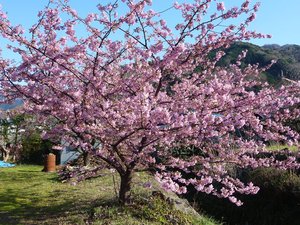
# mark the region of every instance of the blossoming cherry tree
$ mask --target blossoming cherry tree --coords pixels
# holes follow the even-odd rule
[[[152,0],[128,0],[116,1],[106,4],[99,3],[95,12],[82,17],[65,1],[53,0],[39,13],[37,22],[26,32],[19,26],[12,25],[4,11],[0,11],[0,35],[12,43],[8,48],[18,55],[20,60],[16,62],[1,57],[1,93],[7,99],[22,98],[27,112],[37,114],[42,121],[47,121],[50,117],[55,122],[50,130],[45,134],[45,138],[61,138],[74,147],[79,147],[116,170],[120,176],[121,181],[119,195],[120,202],[125,203],[129,198],[132,176],[139,169],[155,168],[156,177],[163,187],[180,194],[187,192],[187,186],[193,186],[196,190],[228,199],[238,205],[243,204],[235,197],[235,193],[251,194],[257,192],[258,188],[251,183],[245,184],[227,172],[233,166],[244,168],[266,166],[275,166],[285,169],[296,167],[295,158],[289,157],[283,161],[278,161],[273,157],[257,157],[268,141],[284,141],[296,145],[300,135],[285,125],[286,121],[299,116],[299,83],[295,82],[277,89],[259,80],[260,75],[266,68],[261,68],[257,65],[244,65],[240,63],[247,52],[241,52],[235,63],[222,67],[217,66],[218,61],[224,56],[223,50],[236,41],[247,41],[253,38],[269,37],[246,29],[253,20],[260,4],[250,4],[250,0],[245,0],[240,6],[227,8],[224,2],[213,0],[196,0],[185,3],[174,3],[169,9],[159,12],[151,9]],[[192,146],[199,151],[180,158],[171,150],[183,146]],[[177,17],[166,17],[170,12]]]

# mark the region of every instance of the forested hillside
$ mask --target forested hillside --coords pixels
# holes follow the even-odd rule
[[[283,77],[294,80],[300,80],[300,46],[296,45],[286,45],[280,46],[275,44],[262,46],[262,47],[253,44],[247,43],[239,42],[234,44],[226,50],[226,56],[221,60],[220,65],[225,66],[230,63],[234,63],[238,55],[243,50],[247,49],[248,51],[247,55],[243,62],[245,64],[254,64],[258,63],[263,66],[269,64],[272,59],[277,60],[277,63],[272,66],[264,75],[266,80],[276,85],[281,83]]]

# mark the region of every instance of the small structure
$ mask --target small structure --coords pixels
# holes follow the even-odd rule
[[[67,146],[63,148],[64,149],[60,151],[60,158],[59,163],[60,165],[64,165],[73,160],[77,159],[81,154],[79,151],[74,149],[69,146]]]
[[[44,152],[45,161],[49,154],[54,154],[56,157],[56,165],[64,165],[71,161],[76,159],[80,156],[81,152],[78,151],[78,150],[71,147],[67,144],[67,143],[63,142],[62,143],[58,145],[53,145],[51,148],[47,148],[43,150]]]

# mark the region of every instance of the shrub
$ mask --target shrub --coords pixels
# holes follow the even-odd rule
[[[289,171],[285,171],[272,168],[259,168],[254,170],[238,169],[237,177],[246,182],[252,181],[256,185],[260,186],[260,190],[257,195],[250,195],[238,196],[244,203],[242,207],[237,207],[225,199],[220,199],[216,197],[193,191],[193,194],[187,196],[190,201],[194,201],[201,210],[213,216],[217,219],[222,220],[227,224],[242,225],[246,224],[267,225],[271,224],[274,225],[298,225],[300,220],[300,178],[296,173]]]
[[[44,154],[48,153],[50,150],[52,145],[49,141],[43,140],[41,138],[40,133],[36,132],[34,132],[27,135],[22,138],[22,145],[23,149],[22,149],[20,162],[22,163],[39,164],[43,164],[44,160]]]

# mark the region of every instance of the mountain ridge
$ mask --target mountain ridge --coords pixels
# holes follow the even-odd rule
[[[281,46],[277,44],[269,44],[261,46],[245,42],[236,42],[228,48],[224,50],[226,54],[220,61],[219,64],[221,66],[225,66],[236,61],[236,59],[240,53],[244,50],[248,51],[246,56],[243,62],[245,65],[250,64],[257,64],[257,63],[261,66],[266,66],[271,63],[272,59],[278,61],[264,73],[265,79],[269,82],[275,85],[279,85],[283,83],[283,78],[287,78],[291,80],[300,80],[300,46],[293,44],[287,44]]]

